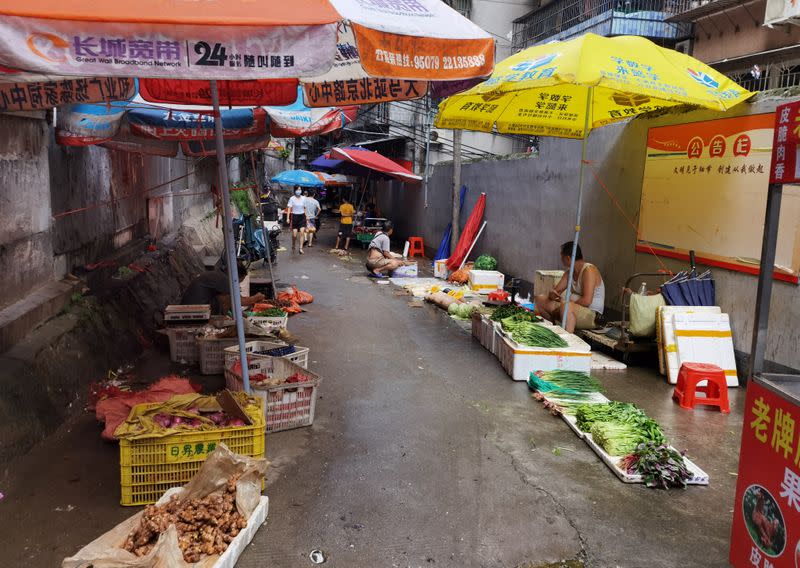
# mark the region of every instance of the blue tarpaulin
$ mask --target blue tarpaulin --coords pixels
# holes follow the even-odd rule
[[[434,257],[434,260],[442,260],[450,257],[450,245],[452,230],[452,223],[449,223],[446,228],[438,249]],[[463,205],[467,190],[467,186],[462,184],[459,197],[461,208]]]

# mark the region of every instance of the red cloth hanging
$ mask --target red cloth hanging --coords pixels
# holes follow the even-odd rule
[[[482,193],[475,205],[465,225],[455,250],[450,256],[447,263],[447,268],[452,271],[457,270],[467,254],[478,232],[484,214],[486,195]]]

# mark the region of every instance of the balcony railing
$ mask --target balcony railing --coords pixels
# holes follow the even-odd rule
[[[669,23],[664,20],[684,8],[685,0],[557,0],[514,21],[512,45],[517,50],[550,40],[563,40],[589,32],[604,36],[627,35],[640,35],[662,43],[672,44],[676,41],[690,37],[692,29],[690,23]]]
[[[800,86],[800,64],[787,67],[783,67],[775,66],[767,68],[765,71],[756,73],[752,70],[748,70],[739,72],[726,72],[726,75],[743,87],[754,92],[775,89],[779,89]]]
[[[448,5],[460,13],[467,18],[470,18],[471,14],[471,8],[472,0],[442,0]]]

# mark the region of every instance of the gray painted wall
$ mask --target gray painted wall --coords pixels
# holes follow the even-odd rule
[[[573,237],[581,142],[549,138],[542,139],[540,157],[466,163],[462,168],[462,182],[469,187],[462,223],[481,191],[487,194],[486,214],[487,227],[471,258],[485,252],[496,256],[504,273],[532,280],[535,270],[558,268],[558,246]],[[724,115],[709,111],[674,111],[655,118],[638,118],[627,123],[608,126],[594,131],[588,140],[587,157],[598,176],[618,201],[626,216],[636,222],[640,204],[648,127],[712,119]],[[660,266],[652,256],[635,252],[636,233],[588,169],[584,187],[584,211],[581,242],[585,257],[599,267],[605,279],[607,290],[606,305],[613,310],[620,310],[620,290],[625,280],[634,273],[656,271]],[[380,194],[381,208],[396,222],[398,237],[422,235],[429,249],[436,250],[450,217],[452,176],[452,163],[438,164],[428,185],[428,203],[425,207],[424,188],[385,183]],[[794,285],[776,281],[773,291],[767,359],[779,365],[800,370],[800,327],[800,290]],[[742,353],[749,353],[757,281],[755,276],[714,268],[719,305],[731,316],[735,348]],[[741,105],[724,116],[769,112],[787,99],[763,97],[752,105]],[[686,267],[685,263],[663,259],[664,264],[673,271]],[[764,211],[753,212],[753,222],[763,224]]]

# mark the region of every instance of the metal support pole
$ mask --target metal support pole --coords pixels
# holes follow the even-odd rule
[[[452,200],[451,250],[451,253],[455,252],[460,236],[460,217],[461,209],[460,198],[461,176],[461,152],[462,130],[453,130],[453,177]]]
[[[760,268],[758,283],[751,352],[747,375],[748,379],[764,371],[764,365],[773,279],[783,184],[769,184],[768,191],[762,246]]]
[[[584,133],[581,148],[581,159],[579,173],[579,190],[576,217],[575,233],[566,289],[562,310],[562,326],[565,330],[567,321],[569,307],[578,243],[581,229],[582,201],[584,170],[588,143],[588,139],[590,131],[593,94],[593,87],[588,88],[585,116]]]
[[[434,115],[432,109],[429,109],[426,113],[427,126],[426,133],[426,143],[424,167],[424,208],[428,209],[428,197],[429,175],[430,153],[431,133]]]
[[[220,111],[218,89],[216,80],[210,80],[210,86],[215,126],[216,155],[218,163],[219,182],[223,209],[223,227],[225,247],[226,263],[230,286],[231,306],[236,325],[242,371],[243,384],[245,392],[251,393],[245,346],[244,324],[241,307],[241,293],[237,267],[232,223],[228,175],[225,154],[221,115]]]

